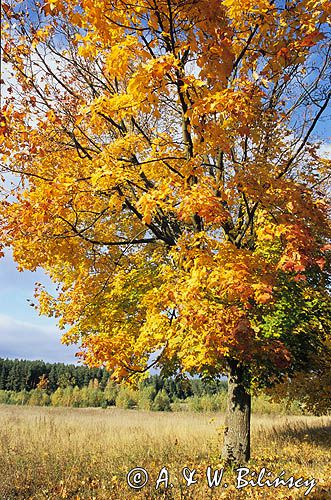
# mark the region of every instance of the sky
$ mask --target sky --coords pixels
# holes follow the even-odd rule
[[[33,300],[34,290],[36,282],[51,286],[49,278],[40,270],[33,272],[27,271],[19,272],[12,258],[11,253],[7,251],[4,258],[0,258],[0,358],[42,360],[49,362],[78,363],[74,353],[79,350],[79,346],[68,346],[61,344],[60,340],[63,332],[59,330],[54,319],[42,316],[29,304],[28,299]],[[6,81],[7,86],[16,84],[10,76],[10,65],[2,64],[1,76]],[[2,97],[7,96],[6,89],[2,89]],[[9,183],[15,179],[7,175]]]
[[[48,362],[56,362],[73,363],[77,362],[75,355],[78,346],[64,346],[60,341],[62,332],[57,328],[55,319],[37,315],[37,311],[29,304],[28,299],[33,300],[35,281],[50,285],[49,280],[42,271],[31,272],[27,271],[18,272],[10,253],[6,252],[5,257],[0,260],[0,357],[3,358],[36,360],[41,359]]]

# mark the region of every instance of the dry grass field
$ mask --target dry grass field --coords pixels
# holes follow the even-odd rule
[[[251,472],[258,472],[265,466],[271,473],[268,479],[272,480],[283,471],[286,479],[290,477],[309,479],[315,478],[317,483],[309,494],[305,495],[308,487],[253,487],[249,485],[239,490],[237,486],[238,471],[225,469],[220,487],[208,488],[205,468],[222,469],[218,456],[222,441],[223,419],[222,414],[162,413],[115,409],[74,409],[0,406],[0,500],[82,499],[113,500],[162,498],[167,499],[270,499],[274,498],[326,500],[330,497],[330,440],[331,418],[303,417],[253,417],[252,446],[252,458],[248,466]],[[148,470],[149,480],[141,490],[134,490],[127,485],[127,473],[136,466]],[[165,482],[156,490],[157,479],[162,468],[166,466],[169,476],[168,489],[164,488]],[[196,471],[193,477],[196,483],[188,487],[182,473],[184,466]],[[165,470],[159,479],[166,479]],[[132,474],[131,481],[140,479]]]

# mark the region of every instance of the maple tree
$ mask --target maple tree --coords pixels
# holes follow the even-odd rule
[[[331,161],[321,154],[315,132],[330,103],[330,2],[326,0],[253,1],[217,0],[137,0],[133,4],[124,0],[49,0],[43,3],[14,1],[3,5],[4,29],[3,57],[15,79],[2,106],[1,131],[2,170],[18,176],[19,181],[10,188],[4,182],[0,218],[2,246],[10,246],[19,268],[34,270],[40,265],[59,287],[55,297],[39,285],[36,291],[40,313],[57,316],[61,327],[67,329],[62,341],[81,344],[80,356],[91,366],[103,365],[119,379],[145,373],[153,363],[166,373],[229,374],[229,400],[223,459],[242,462],[249,458],[250,391],[255,387],[270,387],[299,371],[307,371],[311,359],[330,351],[328,312],[330,308],[329,281],[330,222],[327,202]]]

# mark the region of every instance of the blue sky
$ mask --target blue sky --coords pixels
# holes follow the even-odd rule
[[[33,299],[34,287],[35,282],[41,282],[47,285],[49,281],[42,271],[30,272],[18,272],[9,252],[7,252],[4,258],[0,259],[0,357],[27,359],[42,359],[49,362],[59,362],[72,363],[76,362],[75,353],[77,347],[61,345],[61,331],[57,328],[55,319],[39,316],[36,310],[29,304],[28,299]]]

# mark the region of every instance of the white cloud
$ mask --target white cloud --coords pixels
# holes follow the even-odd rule
[[[40,270],[33,272],[26,271],[18,272],[12,259],[11,252],[7,250],[4,257],[0,261],[0,357],[4,357],[24,359],[41,359],[52,362],[76,362],[74,354],[78,349],[74,346],[65,346],[60,343],[61,333],[56,324],[54,319],[41,316],[29,305],[27,299],[33,299],[34,285],[36,281],[43,282],[51,292],[53,287],[45,274]]]
[[[17,358],[34,360],[39,359],[50,362],[75,362],[75,357],[74,355],[77,350],[77,346],[66,346],[60,343],[60,334],[55,325],[53,326],[38,325],[27,321],[21,321],[4,314],[0,314],[0,352],[1,357]]]
[[[320,155],[331,159],[331,143],[322,143],[322,144],[319,149],[319,153]]]

